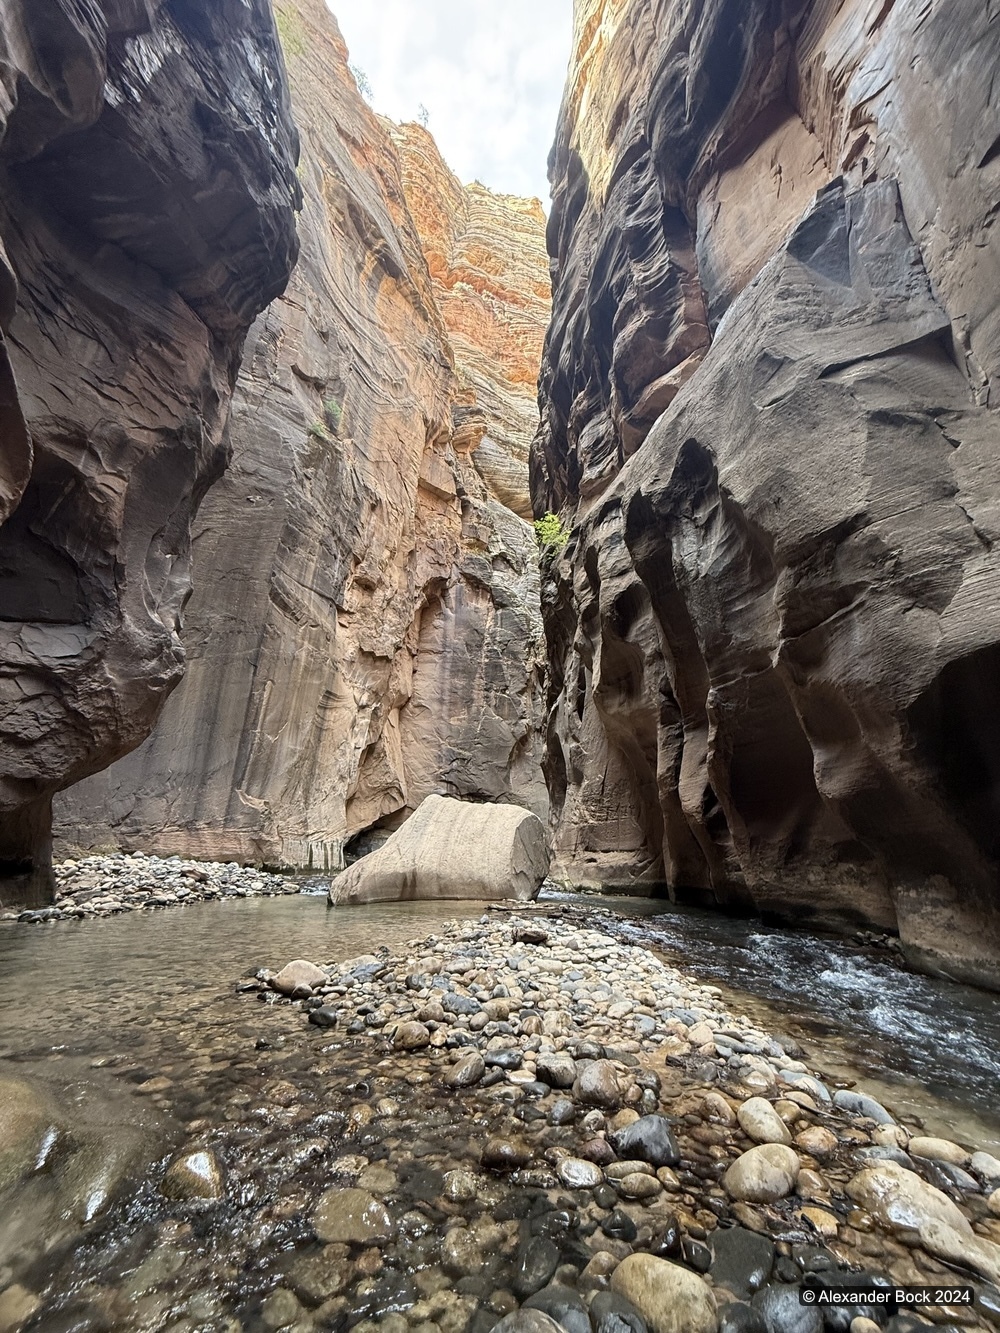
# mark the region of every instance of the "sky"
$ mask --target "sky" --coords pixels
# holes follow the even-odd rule
[[[328,0],[349,48],[352,65],[362,68],[371,86],[373,109],[397,121],[416,120],[421,103],[428,110],[428,126],[449,166],[465,184],[477,179],[494,191],[540,197],[548,212],[547,156],[552,142],[571,45],[572,0]]]

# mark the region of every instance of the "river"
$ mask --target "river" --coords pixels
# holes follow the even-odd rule
[[[298,896],[241,900],[41,927],[0,926],[0,1073],[29,1078],[80,1117],[80,1136],[93,1135],[100,1170],[87,1178],[85,1209],[101,1211],[100,1171],[112,1145],[135,1141],[132,1199],[117,1209],[115,1226],[80,1244],[73,1227],[49,1227],[44,1248],[31,1250],[30,1230],[45,1231],[45,1201],[28,1199],[0,1225],[0,1288],[4,1239],[16,1251],[12,1270],[31,1284],[65,1289],[42,1333],[103,1328],[97,1295],[118,1283],[136,1312],[133,1328],[218,1328],[208,1294],[201,1324],[187,1289],[187,1317],[174,1324],[157,1265],[146,1288],[138,1278],[164,1249],[164,1223],[150,1181],[171,1150],[194,1130],[233,1142],[252,1131],[258,1162],[236,1170],[234,1203],[214,1224],[232,1230],[232,1243],[273,1257],[291,1243],[282,1218],[293,1212],[303,1182],[295,1154],[311,1141],[328,1087],[314,1028],[304,1040],[301,1016],[288,1007],[265,1015],[255,996],[233,996],[239,978],[300,956],[324,962],[401,945],[433,931],[447,918],[480,914],[481,903],[381,905],[331,912],[317,893]],[[994,1151],[1000,1147],[996,1094],[1000,1072],[1000,1006],[993,994],[908,972],[887,955],[840,940],[777,929],[690,909],[665,911],[663,902],[573,897],[572,902],[592,907],[602,927],[655,950],[692,975],[720,987],[730,1007],[802,1042],[811,1065],[835,1081],[855,1081],[911,1122]],[[224,1262],[217,1247],[204,1249],[205,1285],[225,1291],[229,1308],[254,1287],[252,1275]],[[291,1082],[312,1101],[311,1118],[296,1117],[277,1091]],[[252,1202],[257,1208],[256,1233],[237,1234]],[[270,1208],[275,1218],[262,1233],[259,1218]]]

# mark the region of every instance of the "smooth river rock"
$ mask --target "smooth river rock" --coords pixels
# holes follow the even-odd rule
[[[723,1175],[723,1184],[732,1197],[740,1201],[767,1203],[783,1198],[792,1192],[800,1170],[800,1160],[793,1149],[783,1144],[762,1144],[742,1153]]]
[[[611,1275],[611,1288],[630,1302],[644,1319],[652,1333],[716,1333],[718,1321],[715,1302],[710,1289],[701,1277],[671,1262],[638,1252],[626,1257]]]
[[[745,1133],[758,1144],[780,1144],[789,1145],[792,1141],[791,1132],[771,1103],[760,1097],[752,1097],[742,1104],[737,1113],[738,1123]]]
[[[326,984],[329,979],[328,974],[321,968],[308,960],[298,959],[290,962],[270,979],[270,985],[282,994],[290,995],[300,987],[310,991],[315,987]]]
[[[614,1110],[621,1106],[623,1098],[623,1092],[618,1074],[613,1064],[609,1060],[598,1059],[585,1066],[579,1076],[578,1085],[580,1100],[589,1105],[606,1110]]]
[[[621,1159],[633,1158],[650,1164],[655,1167],[676,1166],[680,1161],[680,1153],[667,1116],[655,1114],[643,1116],[621,1129],[613,1132],[610,1136],[612,1144]]]
[[[906,1149],[911,1156],[921,1157],[962,1167],[968,1166],[971,1158],[970,1152],[952,1141],[936,1137],[922,1136],[911,1136]]]
[[[933,1254],[947,1261],[972,1268],[994,1283],[1000,1282],[1000,1246],[975,1234],[968,1219],[948,1196],[911,1171],[892,1162],[884,1162],[878,1166],[867,1168],[854,1176],[847,1186],[849,1196],[886,1226],[917,1232],[924,1247]]]
[[[530,899],[536,895],[549,865],[545,829],[538,817],[518,806],[474,803],[434,795],[428,796],[405,824],[380,849],[366,856],[332,881],[329,896],[332,905],[420,899]]]

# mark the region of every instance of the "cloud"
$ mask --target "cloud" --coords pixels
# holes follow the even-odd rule
[[[352,63],[364,70],[372,88],[374,109],[398,121],[416,119],[421,104],[427,108],[430,128],[448,164],[464,182],[478,179],[496,191],[538,196],[548,204],[546,161],[553,138],[571,44],[572,0],[403,0],[329,0],[350,50]]]

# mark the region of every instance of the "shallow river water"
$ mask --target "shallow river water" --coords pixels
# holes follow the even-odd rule
[[[292,1008],[265,1010],[254,995],[233,996],[235,982],[260,967],[279,967],[290,959],[340,960],[431,933],[446,919],[480,914],[480,903],[393,904],[330,912],[321,896],[243,900],[42,927],[0,926],[0,1074],[27,1076],[77,1112],[96,1135],[103,1119],[108,1143],[136,1136],[133,1177],[143,1183],[109,1230],[80,1244],[71,1230],[51,1229],[47,1253],[16,1256],[12,1271],[34,1291],[45,1290],[53,1314],[36,1325],[44,1333],[130,1328],[221,1329],[220,1309],[255,1309],[255,1269],[245,1256],[259,1254],[261,1274],[298,1245],[302,1191],[311,1187],[309,1149],[333,1112],[350,1115],[350,1098],[331,1099],[334,1060],[342,1090],[345,1065],[357,1060],[357,1087],[364,1088],[366,1054],[331,1045]],[[907,973],[888,956],[847,943],[686,910],[664,913],[662,902],[572,898],[595,911],[594,925],[656,950],[692,975],[720,987],[730,1007],[802,1042],[812,1067],[876,1094],[902,1117],[995,1152],[1000,1146],[996,1093],[1000,1071],[1000,1006],[992,994]],[[181,1240],[165,1219],[152,1185],[169,1153],[194,1134],[217,1148],[234,1182],[230,1202],[202,1226],[194,1217]],[[463,1164],[471,1151],[442,1107],[426,1116],[427,1151]],[[163,1279],[182,1265],[187,1304],[171,1306]],[[374,1160],[395,1150],[393,1137],[380,1139],[376,1125],[364,1150]],[[88,1176],[86,1208],[100,1209],[100,1189]],[[303,1099],[291,1105],[283,1092],[292,1083]],[[253,1160],[241,1156],[240,1142],[253,1145]],[[259,1328],[252,1314],[235,1327]]]

